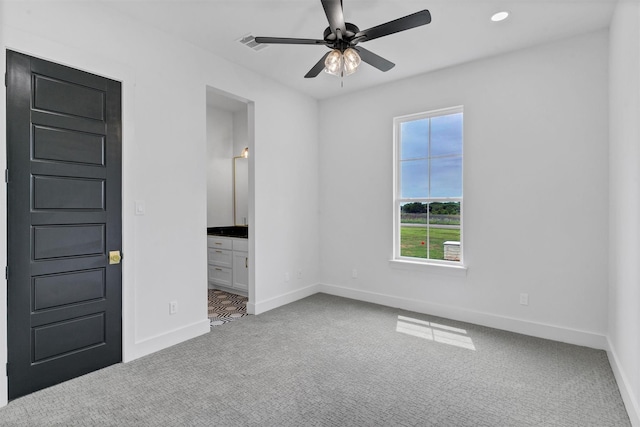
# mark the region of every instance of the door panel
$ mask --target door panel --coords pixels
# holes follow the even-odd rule
[[[51,177],[49,176],[33,176],[33,189],[34,195],[33,206],[35,210],[60,209],[104,209],[104,180],[99,180],[83,178]]]
[[[121,361],[121,264],[108,264],[108,251],[121,250],[121,83],[94,75],[13,52],[7,50],[7,128],[8,200],[8,360],[9,398],[11,399]]]
[[[103,121],[104,117],[105,92],[101,90],[97,90],[79,85],[67,82],[41,76],[34,74],[34,108],[51,112],[60,113],[99,120]]]
[[[34,160],[44,160],[69,162],[93,165],[104,165],[104,136],[87,133],[47,127],[41,126],[34,126],[33,133],[33,156]]]
[[[32,310],[35,312],[61,306],[80,303],[105,297],[105,273],[104,269],[92,270],[68,273],[39,276],[33,278],[33,305]]]
[[[58,357],[67,353],[77,351],[87,347],[103,344],[105,339],[104,330],[104,313],[99,313],[81,318],[77,318],[43,326],[37,327],[33,329],[33,341],[34,361],[39,362],[52,357]]]
[[[103,224],[96,225],[87,225],[33,226],[33,260],[38,261],[64,257],[95,256],[102,256],[106,253],[105,244],[105,228]]]

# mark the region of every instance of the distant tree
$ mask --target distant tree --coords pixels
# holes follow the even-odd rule
[[[402,206],[402,213],[413,214],[426,213],[428,208],[431,215],[460,215],[460,202],[433,202],[429,204],[418,202],[411,202]]]
[[[402,212],[405,213],[426,213],[427,205],[420,202],[411,202],[413,203],[408,203],[402,206]]]
[[[460,206],[459,202],[434,202],[429,205],[429,210],[431,214],[436,215],[460,215]]]

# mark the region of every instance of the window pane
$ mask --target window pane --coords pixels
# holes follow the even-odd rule
[[[428,232],[429,238],[429,251],[430,259],[456,261],[460,261],[460,222],[461,206],[460,202],[431,202],[429,205],[429,228]]]
[[[419,202],[413,203],[406,203],[401,206],[400,219],[400,255],[404,257],[427,258],[428,239],[427,234],[427,205]]]
[[[425,160],[411,160],[401,162],[401,172],[400,193],[402,198],[423,198],[428,197],[428,160],[424,159]]]
[[[460,226],[460,222],[461,206],[460,202],[431,202],[429,205],[429,224],[436,225],[456,226]]]
[[[401,136],[400,134],[401,147],[400,160],[420,158],[426,158],[428,154],[429,124],[429,119],[424,119],[401,123]]]
[[[446,157],[442,158],[432,158],[430,162],[431,166],[431,180],[430,197],[434,198],[439,197],[462,197],[462,157]]]
[[[400,256],[408,257],[439,260],[460,261],[461,246],[460,241],[460,202],[436,202],[428,203],[413,202],[401,204],[400,210]]]
[[[462,155],[462,136],[463,129],[462,122],[463,116],[461,112],[456,114],[445,115],[431,118],[431,156],[451,155],[453,154]]]
[[[431,259],[455,261],[460,261],[460,230],[458,225],[457,228],[452,228],[455,226],[437,225],[430,225],[428,230],[429,240],[429,258]]]

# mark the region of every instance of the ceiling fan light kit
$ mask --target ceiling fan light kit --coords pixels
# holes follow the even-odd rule
[[[285,38],[273,37],[255,37],[255,42],[263,44],[299,44],[324,45],[332,50],[324,55],[305,76],[305,78],[314,78],[323,70],[327,73],[341,77],[353,74],[362,61],[384,72],[393,68],[395,64],[357,45],[378,38],[427,24],[431,22],[431,15],[426,9],[404,17],[361,31],[356,25],[344,21],[342,0],[321,0],[329,25],[324,32],[322,40],[318,39]]]
[[[340,77],[347,76],[354,73],[361,62],[361,59],[356,50],[352,48],[348,48],[343,52],[337,49],[331,51],[324,61],[324,70],[326,73]]]
[[[361,63],[361,59],[359,55],[355,49],[351,48],[347,48],[343,53],[344,63],[344,69],[345,75],[349,75],[355,72],[357,68]]]
[[[339,76],[342,71],[344,62],[342,53],[338,50],[334,48],[325,59],[324,64],[325,65],[324,72],[334,75]]]

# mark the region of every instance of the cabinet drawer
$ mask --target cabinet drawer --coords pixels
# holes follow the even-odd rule
[[[233,250],[235,251],[239,251],[248,252],[248,239],[234,239],[233,242]]]
[[[212,248],[208,248],[208,264],[212,264],[223,267],[232,267],[232,251],[220,249]]]
[[[232,287],[232,268],[220,267],[209,265],[208,268],[208,278],[209,282],[216,283],[223,286]]]
[[[224,249],[231,250],[232,248],[232,240],[227,238],[223,238],[211,236],[208,236],[207,239],[209,248]]]

